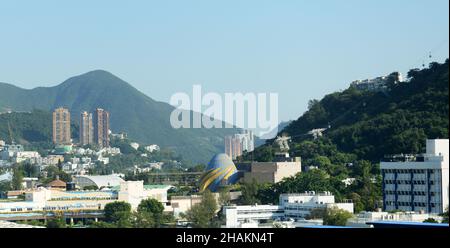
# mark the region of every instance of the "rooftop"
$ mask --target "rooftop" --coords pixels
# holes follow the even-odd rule
[[[64,188],[66,187],[66,183],[63,181],[58,179],[56,180],[55,180],[47,184],[49,185],[46,186],[53,187],[64,187]]]

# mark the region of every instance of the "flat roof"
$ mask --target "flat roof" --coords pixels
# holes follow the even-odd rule
[[[333,229],[350,228],[354,228],[356,227],[344,226],[338,226],[322,225],[310,225],[306,226],[299,226],[296,228],[314,228],[329,229]]]
[[[157,184],[153,185],[144,185],[144,189],[163,189],[169,187],[173,187],[170,185],[166,185]]]

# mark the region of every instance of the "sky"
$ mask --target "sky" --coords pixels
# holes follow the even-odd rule
[[[329,93],[347,88],[351,81],[385,75],[395,71],[406,73],[409,69],[419,67],[430,62],[428,56],[431,51],[433,61],[443,62],[449,55],[449,0],[324,0],[320,1],[292,0],[279,1],[253,0],[202,1],[198,0],[138,1],[52,1],[48,0],[32,1],[2,1],[0,3],[0,82],[6,82],[28,89],[40,86],[54,86],[73,76],[97,69],[107,70],[128,82],[141,91],[156,100],[167,102],[174,93],[182,91],[192,95],[193,84],[201,85],[204,92],[279,93],[279,120],[297,119],[307,108],[309,99],[319,99]]]

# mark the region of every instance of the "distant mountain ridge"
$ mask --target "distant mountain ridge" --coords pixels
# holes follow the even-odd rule
[[[60,106],[67,107],[71,112],[73,122],[79,122],[79,115],[81,111],[93,111],[97,107],[107,109],[111,115],[111,128],[113,132],[126,132],[130,138],[143,143],[155,143],[163,147],[171,147],[186,159],[196,162],[207,162],[215,153],[222,152],[224,147],[223,136],[237,132],[237,129],[174,129],[170,124],[170,114],[174,107],[166,103],[156,101],[136,89],[128,83],[108,72],[103,70],[97,70],[73,77],[56,86],[50,87],[38,87],[30,90],[20,88],[10,84],[0,83],[0,112],[11,110],[16,111],[30,111],[34,109],[39,109],[50,111]]]

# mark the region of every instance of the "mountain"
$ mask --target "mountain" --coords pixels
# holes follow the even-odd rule
[[[106,71],[98,70],[73,77],[54,87],[40,87],[29,90],[20,88],[10,84],[0,83],[0,112],[9,111],[30,111],[34,109],[39,109],[49,111],[61,106],[69,108],[71,112],[73,122],[79,122],[79,112],[84,111],[94,111],[97,107],[107,109],[110,113],[111,128],[113,132],[126,132],[129,138],[145,144],[157,144],[163,147],[168,147],[172,148],[185,159],[198,163],[199,162],[206,163],[215,153],[223,152],[224,143],[223,136],[236,132],[236,129],[175,129],[171,127],[169,118],[174,107],[166,103],[156,101],[139,91],[123,80]]]
[[[351,87],[341,92],[337,92],[327,95],[321,100],[311,100],[307,111],[296,120],[291,123],[279,133],[286,133],[292,137],[291,148],[292,153],[303,156],[305,164],[314,165],[322,164],[324,157],[332,158],[331,164],[341,165],[356,159],[368,160],[377,163],[386,155],[403,153],[407,154],[424,152],[426,138],[449,138],[449,63],[448,59],[443,63],[430,63],[429,68],[419,69],[413,69],[408,72],[408,81],[390,85],[388,91],[364,91]],[[266,153],[272,153],[277,150],[268,143],[256,149],[254,157],[261,159],[271,159]],[[308,133],[311,129],[328,128],[323,133],[323,137],[315,141]]]

